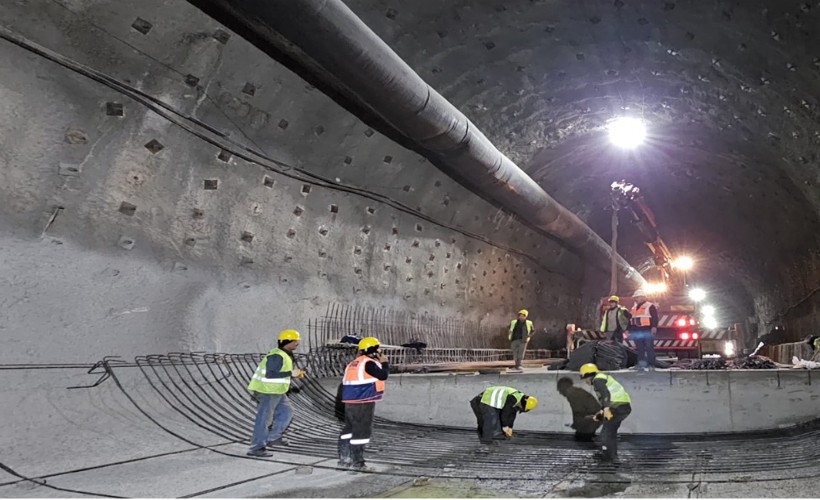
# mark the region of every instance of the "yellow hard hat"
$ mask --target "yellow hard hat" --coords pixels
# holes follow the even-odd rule
[[[375,346],[379,347],[380,343],[378,339],[374,337],[366,337],[359,341],[358,348],[359,351],[364,351],[371,347]]]
[[[292,341],[296,341],[300,340],[300,335],[298,331],[290,329],[288,329],[280,332],[278,336],[279,341],[285,340]]]
[[[523,310],[518,311],[518,315],[524,314],[522,315],[528,316],[528,310],[525,309],[521,309]]]
[[[538,403],[537,399],[533,396],[528,396],[525,403],[524,408],[524,412],[529,411],[535,408],[537,408],[536,407]]]
[[[598,374],[599,370],[596,364],[592,363],[586,363],[580,367],[580,373],[583,378],[593,375]]]
[[[620,300],[619,296],[613,295],[609,297],[608,301],[610,301],[619,302]]]

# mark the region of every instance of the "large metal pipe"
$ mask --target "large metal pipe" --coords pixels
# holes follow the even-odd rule
[[[411,142],[442,170],[480,195],[515,213],[533,225],[558,238],[579,251],[596,267],[607,270],[613,253],[611,247],[574,214],[554,200],[530,177],[495,147],[469,119],[433,89],[340,0],[188,0],[193,4],[273,56],[290,58],[341,94],[369,111]],[[642,286],[645,280],[620,256],[615,257],[620,275],[631,285]]]

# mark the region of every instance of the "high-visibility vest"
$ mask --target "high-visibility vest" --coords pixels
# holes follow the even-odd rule
[[[624,329],[628,328],[628,321],[625,314],[625,309],[619,305],[617,308],[617,313],[618,323],[620,323],[625,327]],[[609,309],[604,310],[600,331],[603,332],[607,332],[608,322],[607,323],[608,317]]]
[[[819,337],[815,339],[813,343],[815,351],[816,350],[820,350],[820,337]]]
[[[342,401],[345,403],[361,403],[374,402],[382,400],[385,388],[385,382],[367,373],[365,369],[367,363],[374,363],[380,368],[382,367],[381,363],[365,355],[361,355],[346,366],[342,384]]]
[[[529,320],[525,320],[526,327],[527,331],[528,338],[531,334],[533,330],[533,325],[532,321]],[[511,340],[514,329],[517,322],[517,320],[512,320],[510,324],[508,338],[508,340]]]
[[[593,379],[604,379],[606,383],[606,387],[610,394],[610,400],[613,405],[620,404],[631,403],[630,397],[622,385],[609,375],[599,372]]]
[[[248,385],[248,389],[252,391],[264,394],[284,394],[288,391],[291,379],[290,375],[280,378],[266,378],[266,365],[268,357],[273,356],[280,356],[283,361],[281,371],[290,373],[293,369],[293,363],[291,357],[281,350],[276,348],[268,353],[261,361],[258,366]]]
[[[639,307],[637,306],[633,307],[632,312],[632,321],[634,326],[643,327],[647,327],[651,325],[651,318],[650,307],[655,305],[648,301],[644,301]]]
[[[480,402],[497,409],[503,409],[508,396],[512,394],[515,398],[516,402],[520,402],[523,396],[523,393],[514,388],[503,386],[493,386],[486,389],[482,394]]]

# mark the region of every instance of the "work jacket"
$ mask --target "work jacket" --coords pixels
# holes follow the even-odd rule
[[[499,419],[502,427],[513,427],[517,415],[521,410],[520,404],[524,394],[516,389],[504,386],[493,386],[486,389],[481,395],[480,403],[491,407],[499,412]]]
[[[361,355],[346,366],[342,384],[342,402],[352,404],[382,401],[385,388],[385,382],[368,373],[365,366],[369,363],[373,363],[381,369],[383,364],[365,355]]]
[[[632,310],[632,324],[636,327],[649,328],[658,326],[658,321],[657,306],[649,301],[644,301],[643,303],[635,305]],[[651,313],[654,307],[654,315]]]
[[[525,320],[526,331],[527,339],[532,335],[533,327],[533,323],[529,320]],[[514,318],[511,322],[509,327],[508,340],[512,340],[514,329],[518,320]],[[522,340],[526,340],[523,337]]]
[[[260,362],[248,385],[248,390],[264,394],[283,394],[287,393],[290,385],[291,377],[290,375],[293,369],[293,362],[290,356],[281,349],[275,348],[270,351]],[[282,359],[282,366],[280,374],[287,372],[287,375],[274,378],[267,378],[267,361],[270,356],[280,356]]]
[[[609,325],[608,324],[609,309],[604,310],[600,331],[605,333],[609,331],[615,331],[615,332],[628,330],[629,324],[628,312],[625,308],[619,305],[617,308],[617,325],[612,330],[608,330]]]
[[[630,404],[631,400],[629,395],[620,383],[610,376],[604,373],[599,372],[593,379],[593,387],[597,394],[602,407],[616,406],[624,404]]]

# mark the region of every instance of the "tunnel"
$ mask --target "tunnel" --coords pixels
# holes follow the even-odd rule
[[[0,298],[2,434],[0,497],[281,497],[436,496],[534,496],[807,497],[820,461],[818,372],[784,366],[778,345],[799,345],[820,330],[820,3],[807,1],[485,0],[212,0],[117,2],[106,0],[0,0]],[[557,375],[537,361],[567,357],[567,326],[597,330],[602,296],[626,296],[653,281],[653,256],[641,231],[622,213],[614,239],[612,183],[634,183],[671,255],[692,258],[684,286],[706,291],[719,330],[744,331],[738,350],[747,355],[762,342],[777,370],[616,372],[635,399],[635,411],[622,427],[622,467],[596,467],[593,447],[572,440],[570,407],[555,389]],[[340,421],[334,414],[334,392],[356,350],[338,343],[347,336],[378,336],[395,367],[375,414],[370,473],[352,474],[335,466]],[[294,362],[307,371],[291,398],[294,412],[287,446],[273,446],[273,458],[246,457],[256,407],[245,390],[256,366],[286,328],[302,332]],[[541,408],[518,418],[515,438],[487,451],[478,444],[468,402],[483,386],[518,386],[539,395]],[[507,328],[522,308],[535,326],[522,373],[512,373]],[[612,123],[625,116],[645,126],[645,140],[632,149],[611,141]]]

